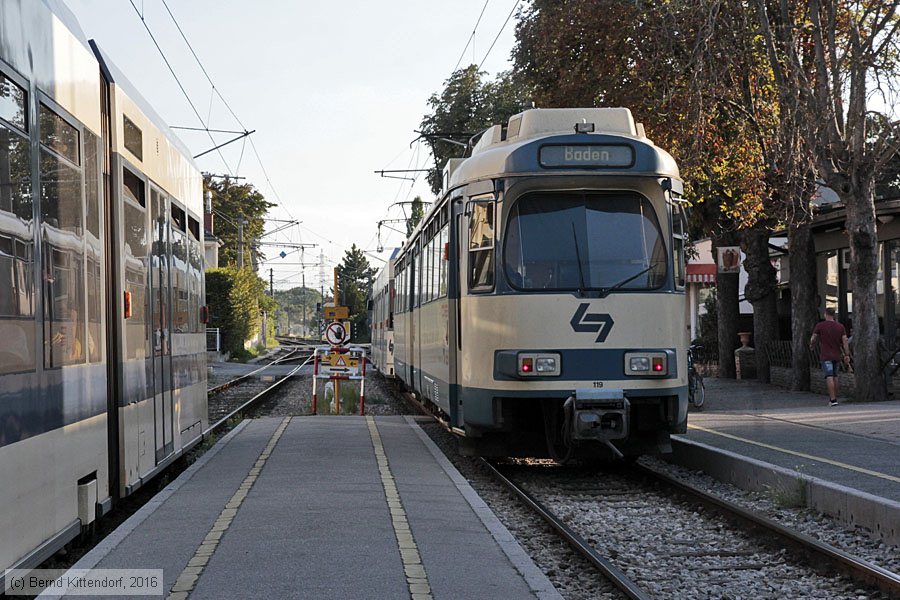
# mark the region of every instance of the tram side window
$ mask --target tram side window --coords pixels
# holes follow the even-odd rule
[[[189,264],[189,243],[185,234],[187,222],[186,211],[173,203],[171,207],[172,231],[172,302],[173,309],[172,330],[176,333],[185,333],[189,331],[189,280],[191,276]]]
[[[425,268],[423,271],[423,304],[430,301],[434,298],[433,289],[433,278],[434,266],[432,248],[433,244],[433,240],[429,240],[423,247],[423,261]]]
[[[475,201],[470,204],[469,239],[469,290],[474,291],[488,291],[492,289],[494,284],[495,201]]]
[[[417,247],[412,256],[413,271],[410,278],[410,284],[411,306],[414,308],[420,306],[421,274],[423,270],[418,249]]]
[[[150,207],[151,227],[150,236],[152,240],[150,282],[150,328],[152,332],[152,344],[155,356],[161,356],[169,353],[170,340],[169,336],[170,306],[170,265],[169,231],[167,215],[167,198],[161,193],[151,187],[150,192],[151,203]]]
[[[196,333],[201,331],[200,316],[200,297],[202,288],[203,264],[202,248],[198,238],[199,230],[199,222],[189,217],[189,265],[190,269],[189,290],[188,331]]]
[[[125,115],[123,115],[124,146],[137,158],[142,161],[142,133],[139,127]]]
[[[403,312],[403,267],[399,265],[395,276],[395,280],[397,283],[397,294],[394,298],[394,313],[399,313]]]
[[[173,305],[172,330],[176,333],[184,333],[188,331],[188,301],[189,297],[188,282],[189,275],[187,242],[184,233],[172,227],[172,281]]]
[[[34,263],[33,194],[31,182],[31,154],[29,141],[22,132],[27,131],[27,109],[26,92],[0,73],[0,338],[4,342],[0,348],[0,374],[33,370],[36,365],[36,353],[34,311]]]
[[[86,336],[84,234],[84,206],[82,172],[76,165],[79,158],[79,131],[42,103],[40,107],[41,146],[40,157],[41,203],[44,297],[44,361],[47,369],[85,362],[87,357]]]
[[[685,254],[686,236],[686,216],[683,209],[679,203],[674,205],[672,219],[673,224],[674,272],[675,284],[678,289],[683,289],[685,286],[685,266],[686,258]]]
[[[88,130],[83,130],[83,148],[85,179],[85,189],[87,269],[88,322],[87,341],[89,362],[98,362],[102,360],[103,349],[101,323],[103,290],[102,269],[102,239],[100,217],[100,169],[99,138]]]
[[[388,324],[387,327],[392,330],[394,326],[394,311],[392,310],[391,303],[396,295],[395,290],[395,282],[390,280],[389,287],[386,289],[387,299],[384,305],[384,309],[387,313]]]
[[[123,192],[127,200],[123,201],[124,211],[124,238],[125,290],[131,294],[132,316],[125,320],[125,338],[126,359],[143,359],[148,356],[149,332],[147,321],[147,276],[149,256],[149,248],[146,217],[146,212],[142,204],[137,204],[137,198],[144,199],[144,183],[125,169]]]
[[[439,296],[445,298],[448,294],[448,288],[447,290],[448,279],[449,261],[445,259],[445,249],[447,246],[449,239],[449,233],[448,226],[444,225],[440,232],[439,241],[439,249],[438,249],[441,268],[440,273]]]
[[[403,312],[408,312],[411,306],[410,273],[411,275],[410,265],[408,261],[404,268],[404,278],[403,280],[404,286],[402,304],[401,309],[402,307]]]
[[[40,122],[40,138],[41,144],[53,150],[76,165],[80,164],[79,155],[79,131],[51,109],[41,103],[39,112]]]
[[[439,243],[438,233],[435,231],[435,237],[431,240],[430,245],[431,259],[432,263],[431,296],[432,300],[436,299],[440,297],[439,291],[441,262],[437,250]]]
[[[27,92],[20,86],[1,73],[0,74],[0,118],[11,124],[13,126],[24,132],[28,132],[28,113]]]

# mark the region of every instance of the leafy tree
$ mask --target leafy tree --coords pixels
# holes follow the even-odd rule
[[[279,330],[289,332],[292,325],[300,325],[303,332],[313,336],[317,326],[316,304],[323,302],[319,290],[302,287],[296,287],[288,290],[275,290],[275,299],[279,306],[277,324]],[[307,319],[304,321],[304,314]]]
[[[718,354],[717,346],[718,342],[718,317],[716,292],[713,287],[712,293],[705,299],[704,304],[705,313],[699,317],[699,328],[698,337],[692,342],[702,346],[701,354],[705,356],[713,356]]]
[[[219,327],[222,334],[222,349],[233,354],[241,354],[244,349],[244,342],[255,337],[261,326],[261,310],[268,310],[273,316],[278,306],[265,294],[266,283],[248,268],[240,269],[227,267],[207,270],[206,275],[206,291],[210,314],[210,327]]]
[[[408,239],[419,223],[420,223],[424,216],[424,206],[420,196],[417,196],[412,200],[410,216],[406,222],[406,235]]]
[[[346,250],[343,262],[337,267],[339,292],[338,299],[341,305],[349,307],[351,325],[355,333],[354,341],[362,343],[370,341],[370,334],[367,321],[368,317],[366,307],[372,288],[377,270],[371,267],[362,250],[353,244],[350,250]]]
[[[887,392],[878,350],[879,330],[877,307],[878,246],[875,215],[876,176],[897,156],[897,115],[871,109],[869,101],[874,93],[888,99],[900,91],[898,53],[900,46],[898,10],[900,0],[833,0],[787,1],[755,0],[748,5],[756,10],[761,38],[765,43],[768,59],[780,97],[795,99],[801,118],[797,120],[814,158],[817,176],[840,195],[846,206],[846,227],[850,249],[850,281],[853,291],[853,331],[856,372],[855,395],[859,400],[883,400]]]
[[[490,126],[507,121],[509,117],[521,111],[526,96],[522,87],[514,78],[511,72],[501,73],[495,81],[483,82],[484,72],[479,72],[474,64],[456,71],[447,79],[443,91],[433,94],[428,101],[432,113],[425,116],[421,124],[421,132],[430,145],[436,163],[427,176],[434,195],[439,195],[442,188],[442,174],[443,166],[449,158],[462,157],[467,152],[470,139]]]
[[[900,152],[897,152],[887,158],[884,162],[884,166],[877,175],[875,196],[877,200],[892,199],[896,199],[900,198]],[[900,148],[900,135],[899,133],[892,143],[894,147]]]
[[[236,184],[229,179],[216,179],[206,176],[204,180],[204,188],[212,192],[212,203],[215,214],[215,235],[224,242],[219,252],[220,264],[224,266],[237,266],[238,244],[238,220],[243,217],[247,222],[243,228],[244,265],[255,265],[257,258],[263,256],[257,251],[253,251],[253,240],[259,239],[264,231],[264,218],[269,208],[275,205],[265,200],[262,194],[251,184]]]

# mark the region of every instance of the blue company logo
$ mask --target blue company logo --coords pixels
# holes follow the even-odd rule
[[[585,332],[598,333],[595,343],[601,343],[605,341],[614,324],[612,317],[608,314],[600,313],[594,313],[586,314],[590,303],[581,303],[571,320],[570,323],[575,332]]]

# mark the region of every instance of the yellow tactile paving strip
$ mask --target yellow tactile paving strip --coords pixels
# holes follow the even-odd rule
[[[271,437],[267,445],[261,453],[246,477],[223,509],[194,555],[177,579],[168,596],[168,600],[186,600],[195,587],[196,583],[217,547],[222,537],[231,525],[236,514],[258,477],[262,469],[291,420],[291,417],[285,417]]]
[[[391,515],[392,524],[398,544],[410,594],[412,600],[433,600],[430,587],[417,546],[413,538],[405,512],[390,469],[381,438],[373,417],[369,416],[366,419],[373,444],[378,467]]]

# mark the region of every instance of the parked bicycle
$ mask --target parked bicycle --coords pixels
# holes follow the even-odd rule
[[[705,387],[703,375],[697,370],[695,362],[695,353],[703,347],[696,345],[691,345],[688,350],[688,397],[689,403],[699,410],[703,407],[705,400]]]

